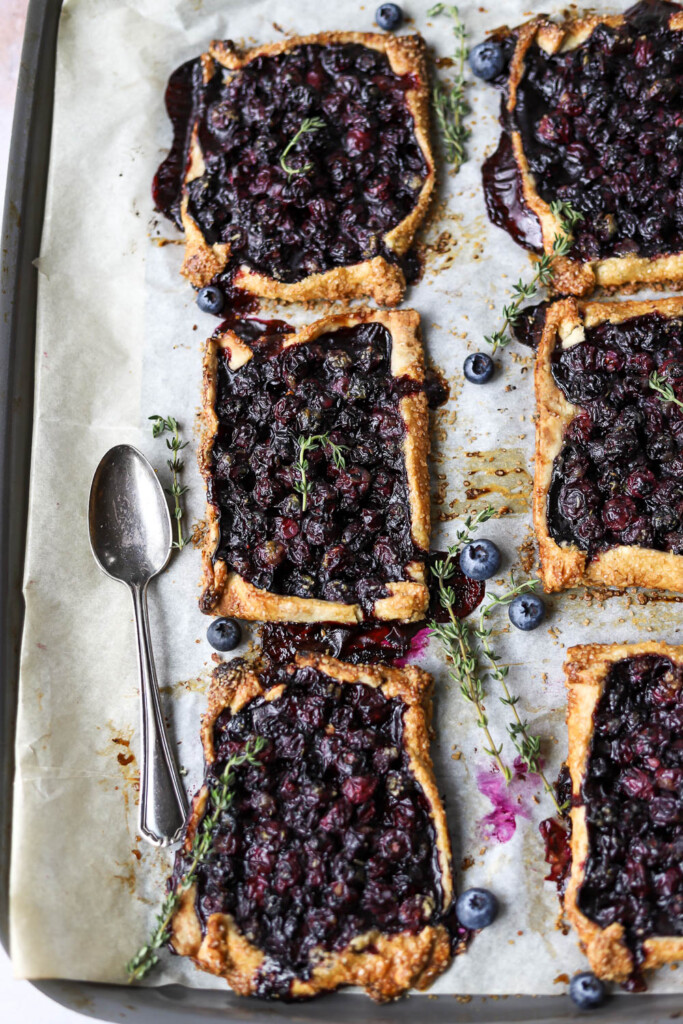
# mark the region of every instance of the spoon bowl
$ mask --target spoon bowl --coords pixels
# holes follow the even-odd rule
[[[165,846],[177,841],[182,832],[187,810],[186,797],[169,743],[162,715],[151,641],[147,604],[147,587],[150,580],[165,568],[172,550],[172,523],[164,493],[151,465],[138,450],[129,445],[118,445],[105,454],[95,472],[89,499],[89,533],[93,555],[100,569],[109,577],[128,586],[132,595],[135,615],[141,695],[141,734],[140,833],[154,846]]]
[[[165,568],[170,557],[172,544],[172,524],[164,492],[150,464],[138,450],[129,445],[118,445],[106,453],[96,470],[90,491],[89,512],[90,541],[93,554],[103,572],[111,578],[128,585],[142,585]]]

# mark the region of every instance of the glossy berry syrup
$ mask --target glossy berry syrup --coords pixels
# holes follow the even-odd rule
[[[412,773],[403,746],[403,702],[366,685],[342,685],[313,668],[272,668],[266,685],[288,684],[285,693],[270,702],[258,697],[236,715],[224,710],[214,725],[215,762],[206,768],[209,786],[228,760],[255,734],[268,740],[257,767],[243,766],[236,771],[233,802],[214,833],[212,857],[199,869],[196,906],[203,925],[212,913],[229,913],[242,933],[266,955],[257,992],[262,996],[287,998],[293,977],[309,978],[317,950],[339,950],[374,927],[385,933],[414,932],[443,919],[444,911],[434,832],[424,794]],[[178,854],[175,877],[183,872],[182,854]]]
[[[589,558],[614,545],[638,546],[683,554],[683,410],[673,402],[663,402],[647,381],[655,369],[683,398],[683,319],[650,314],[616,324],[604,323],[585,331],[585,341],[564,351],[559,340],[552,358],[552,373],[557,385],[580,410],[565,432],[563,448],[555,461],[547,508],[550,534],[559,543],[568,542],[587,552]]]
[[[170,79],[166,102],[174,127],[174,147],[158,172],[153,190],[158,209],[178,222],[179,197],[186,164],[191,125],[197,123],[206,171],[188,185],[189,211],[209,244],[228,243],[232,260],[222,284],[229,283],[235,267],[244,265],[283,282],[296,282],[309,275],[370,259],[379,254],[395,259],[382,238],[412,211],[427,175],[427,166],[415,135],[413,118],[406,103],[406,92],[416,84],[412,76],[396,76],[383,53],[357,44],[324,46],[312,43],[278,55],[258,57],[237,73],[218,67],[207,84],[203,83],[198,60],[182,67]],[[322,126],[301,136],[281,163],[285,150],[307,119],[320,119]]]
[[[681,90],[683,82],[683,40],[679,31],[669,31],[668,18],[683,9],[679,4],[645,0],[625,12],[625,24],[614,28],[601,23],[579,47],[550,55],[534,43],[526,54],[524,75],[518,87],[514,124],[521,132],[525,154],[539,194],[545,201],[569,201],[585,218],[575,231],[573,254],[583,260],[635,254],[644,257],[680,251],[683,226],[683,116],[681,112]]]
[[[415,390],[416,384],[390,376],[391,336],[383,325],[369,323],[323,335],[315,342],[283,349],[281,339],[271,337],[256,345],[253,359],[233,373],[224,355],[219,361],[216,405],[219,427],[212,451],[213,473],[208,496],[220,513],[220,541],[215,555],[255,586],[280,594],[360,604],[370,613],[376,598],[386,594],[385,583],[405,579],[407,563],[425,556],[417,550],[412,539],[404,453],[405,426],[400,409],[401,394]],[[342,467],[329,444],[320,443],[306,451],[306,495],[301,494],[300,438],[328,435],[343,459]]]
[[[611,669],[593,716],[594,733],[581,796],[586,812],[590,850],[577,903],[584,914],[604,929],[616,921],[625,928],[625,940],[633,954],[635,973],[628,987],[635,990],[644,986],[636,971],[643,961],[643,943],[649,936],[683,936],[683,670],[662,656],[646,655],[618,662]]]

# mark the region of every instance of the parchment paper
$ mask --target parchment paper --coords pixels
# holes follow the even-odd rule
[[[322,6],[318,0],[66,0],[60,26],[50,178],[40,270],[35,428],[25,588],[27,611],[22,657],[12,863],[12,952],[17,975],[121,982],[125,963],[150,932],[171,860],[171,853],[151,851],[137,836],[138,689],[129,594],[97,571],[87,540],[86,507],[91,476],[103,452],[116,443],[131,442],[143,450],[167,481],[165,442],[151,439],[148,416],[175,414],[192,443],[186,452],[187,523],[203,516],[204,493],[194,462],[194,418],[200,395],[201,340],[215,329],[215,319],[197,311],[191,287],[180,278],[181,247],[155,245],[154,236],[178,237],[152,213],[149,183],[172,138],[162,101],[167,78],[176,65],[200,53],[213,37],[256,43],[296,32],[351,28],[372,30],[374,5],[345,0]],[[505,573],[529,550],[533,431],[532,356],[516,345],[503,356],[504,369],[485,389],[463,384],[461,370],[466,351],[482,348],[482,336],[498,325],[502,303],[520,272],[529,273],[527,257],[502,231],[488,225],[480,183],[480,162],[497,145],[499,96],[493,89],[472,81],[469,159],[457,177],[446,174],[423,236],[428,245],[426,278],[405,297],[422,314],[426,352],[451,380],[451,401],[434,415],[433,545],[445,544],[464,512],[490,501],[513,512],[485,528],[506,554]],[[501,899],[502,915],[432,988],[433,993],[558,993],[565,987],[562,979],[584,964],[573,936],[557,930],[558,902],[548,882],[537,824],[553,810],[535,779],[516,781],[506,790],[482,752],[481,735],[433,644],[419,661],[437,676],[435,764],[447,802],[460,886],[489,885]],[[553,778],[567,750],[561,661],[570,643],[661,638],[676,643],[680,634],[678,604],[616,597],[603,601],[571,593],[548,600],[549,622],[532,635],[510,630],[503,612],[495,622],[512,689],[521,695],[523,712],[544,739],[548,773]],[[165,703],[191,793],[202,778],[199,721],[212,662],[205,634],[208,621],[196,608],[199,554],[191,547],[174,556],[168,570],[150,589],[152,626]],[[515,24],[548,5],[547,0],[497,3],[486,10],[478,0],[459,4],[474,44],[500,23]],[[447,18],[427,18],[428,0],[412,0],[403,5],[438,57],[453,54],[451,24]],[[224,987],[180,959],[167,957],[149,984],[178,981],[195,986]],[[495,735],[505,737],[506,712],[492,692],[486,702]],[[681,989],[675,973],[666,968],[651,983],[651,991]],[[300,325],[316,315],[291,306],[283,315]]]

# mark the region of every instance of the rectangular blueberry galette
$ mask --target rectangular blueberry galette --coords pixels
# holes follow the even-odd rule
[[[601,583],[616,587],[643,586],[683,592],[683,313],[682,298],[653,301],[579,304],[575,299],[565,299],[550,305],[536,359],[535,378],[537,409],[534,520],[541,558],[541,578],[546,591],[560,590],[580,584]]]
[[[175,125],[176,142],[155,180],[156,207],[171,216],[186,233],[186,251],[182,272],[197,289],[217,280],[228,295],[231,289],[283,300],[333,299],[370,296],[380,305],[396,305],[407,285],[401,262],[426,211],[434,181],[434,165],[428,138],[429,91],[423,42],[420,37],[336,32],[291,38],[241,52],[230,41],[214,42],[204,56],[179,68],[169,83],[167,105]]]
[[[394,669],[384,666],[352,666],[321,655],[298,655],[294,663],[260,671],[236,661],[216,668],[202,731],[206,767],[204,784],[195,798],[183,848],[178,852],[172,884],[178,886],[187,868],[193,837],[206,815],[214,814],[211,795],[228,761],[243,752],[250,740],[260,736],[266,745],[253,761],[237,768],[231,782],[232,801],[211,832],[212,855],[199,867],[195,884],[178,890],[182,900],[173,920],[171,944],[177,954],[188,956],[202,969],[222,977],[240,994],[299,1000],[349,984],[361,985],[378,1002],[396,998],[412,987],[426,988],[462,948],[462,928],[451,934],[452,868],[447,824],[429,760],[430,677],[418,668]]]
[[[366,619],[413,621],[423,618],[429,602],[424,566],[429,544],[428,412],[418,314],[408,310],[379,313],[357,313],[325,317],[295,334],[271,336],[247,343],[231,330],[220,328],[207,343],[204,370],[204,432],[198,460],[206,482],[208,527],[203,552],[204,589],[199,605],[205,613],[265,621],[354,623]]]
[[[629,645],[593,645],[570,648],[565,668],[568,688],[569,767],[572,785],[571,873],[565,897],[565,910],[582,943],[594,972],[600,977],[623,982],[629,979],[632,989],[643,988],[640,972],[683,958],[683,648],[652,642]]]
[[[568,203],[584,217],[574,230],[574,242],[568,257],[557,260],[554,287],[559,294],[588,294],[596,285],[617,286],[635,282],[675,282],[683,280],[683,128],[680,122],[680,77],[683,70],[683,8],[676,3],[643,1],[619,16],[587,15],[556,24],[543,15],[520,27],[506,42],[514,47],[510,63],[503,120],[521,183],[524,204],[539,220],[543,251],[552,254],[554,240],[561,228],[556,203]]]

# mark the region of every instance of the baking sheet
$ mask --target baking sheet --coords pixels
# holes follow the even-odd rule
[[[162,98],[168,74],[218,36],[253,43],[279,37],[280,32],[372,27],[372,8],[341,0],[323,18],[317,2],[193,2],[74,0],[64,6],[59,36],[51,169],[40,268],[35,431],[25,589],[27,606],[18,726],[12,876],[12,951],[17,975],[122,982],[125,962],[149,933],[171,856],[145,848],[136,835],[138,696],[131,608],[127,592],[99,574],[90,555],[85,514],[91,474],[107,447],[127,440],[141,448],[166,477],[164,442],[152,440],[147,417],[155,413],[175,415],[192,441],[186,461],[188,523],[203,516],[203,493],[193,459],[201,369],[200,343],[217,322],[197,310],[190,287],[178,276],[182,250],[153,240],[178,236],[151,212],[150,180],[171,139]],[[456,178],[447,174],[425,230],[427,274],[405,299],[422,314],[427,355],[451,378],[451,402],[434,415],[433,545],[447,543],[464,511],[491,502],[512,512],[485,528],[509,556],[503,570],[528,563],[533,438],[531,356],[517,346],[503,355],[504,370],[483,390],[462,384],[461,361],[497,323],[506,292],[528,260],[505,234],[487,224],[480,184],[480,163],[497,142],[498,94],[473,82],[470,159]],[[481,750],[481,736],[433,644],[419,659],[437,678],[435,766],[445,793],[461,886],[489,885],[501,899],[503,914],[431,989],[431,993],[557,993],[582,960],[573,937],[558,930],[556,892],[547,884],[537,823],[551,811],[536,779],[518,779],[505,789]],[[554,775],[566,752],[561,662],[571,643],[679,637],[677,603],[577,594],[548,599],[549,622],[533,635],[508,630],[504,614],[497,619],[498,643],[527,716],[546,741],[547,772]],[[199,554],[190,547],[175,557],[149,595],[159,677],[190,792],[202,776],[198,724],[212,663],[205,635],[207,621],[196,608]],[[492,11],[470,2],[459,5],[473,42],[502,21],[515,24],[545,4],[498,3]],[[428,2],[403,5],[439,57],[453,53],[449,20],[427,18]],[[175,957],[148,980],[224,988]],[[504,737],[505,715],[492,692],[486,704],[495,734]],[[676,972],[664,969],[651,984],[651,991],[680,991]],[[311,312],[289,306],[285,316],[297,325],[314,318]]]

